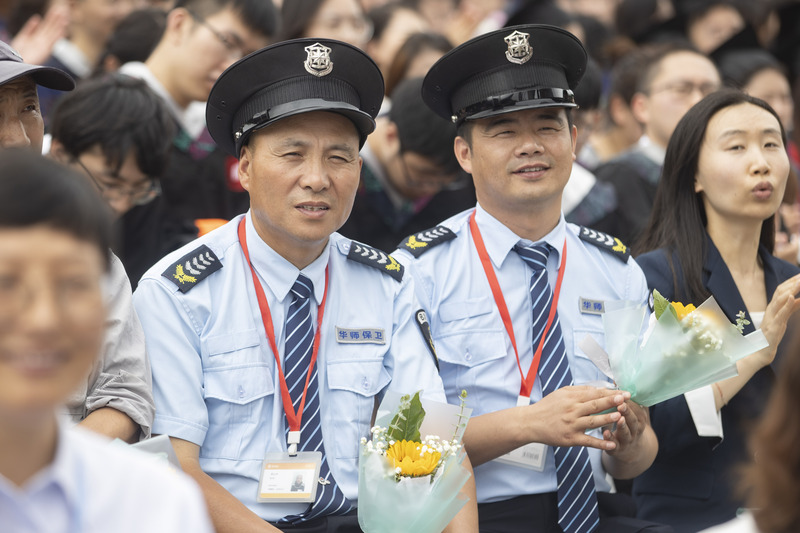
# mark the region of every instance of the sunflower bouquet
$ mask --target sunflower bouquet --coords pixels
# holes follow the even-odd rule
[[[584,339],[582,346],[592,359],[607,357],[607,373],[620,389],[631,392],[632,401],[644,406],[650,406],[729,377],[737,375],[736,361],[767,346],[768,342],[760,329],[748,335],[742,335],[743,326],[749,324],[743,312],[738,313],[736,324],[731,323],[712,296],[698,307],[669,301],[654,290],[653,295],[653,311],[641,343],[640,339],[648,312],[647,307],[629,302],[607,302],[603,320],[606,343],[605,353],[590,339]]]
[[[398,533],[402,532],[429,533],[440,533],[466,502],[458,493],[470,475],[461,465],[464,455],[461,439],[471,410],[465,407],[463,393],[460,407],[421,399],[418,391],[415,395],[392,396],[389,392],[379,408],[376,424],[371,431],[371,440],[362,437],[359,467],[358,517],[361,529],[367,533]],[[452,435],[448,440],[437,436],[444,433]],[[389,405],[397,406],[392,410]]]

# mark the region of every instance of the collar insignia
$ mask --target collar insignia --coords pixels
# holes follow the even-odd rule
[[[523,64],[532,58],[532,49],[529,43],[529,34],[517,31],[514,32],[505,37],[504,40],[508,45],[508,49],[505,54],[508,61],[515,64]]]
[[[324,46],[319,43],[316,43],[303,49],[307,52],[307,57],[304,66],[307,72],[315,76],[320,77],[327,75],[333,70],[333,63],[330,57],[331,48]]]

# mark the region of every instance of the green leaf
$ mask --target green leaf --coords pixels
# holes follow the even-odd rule
[[[653,290],[654,306],[654,310],[657,321],[660,318],[664,311],[671,308],[670,302],[665,298],[655,289]],[[674,308],[673,311],[674,314]]]
[[[407,400],[408,396],[404,397],[397,412],[390,423],[387,434],[387,439],[398,441],[403,440],[421,442],[421,436],[419,430],[425,416],[425,412],[420,401],[418,391],[410,401]]]

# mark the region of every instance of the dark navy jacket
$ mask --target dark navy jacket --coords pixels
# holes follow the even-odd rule
[[[736,496],[736,469],[748,459],[746,448],[751,426],[763,410],[774,382],[776,371],[787,347],[782,342],[773,363],[757,372],[722,410],[724,439],[698,436],[685,399],[681,396],[651,407],[651,420],[659,441],[659,451],[653,466],[633,481],[633,492],[638,508],[638,517],[672,525],[676,532],[695,532],[733,518],[742,503]],[[711,240],[707,238],[707,251],[702,274],[703,285],[714,297],[731,322],[735,322],[737,312],[747,310],[728,268]],[[677,283],[681,290],[676,289],[665,250],[661,249],[641,255],[636,259],[646,276],[650,289],[656,289],[668,299],[679,299],[686,293],[684,276],[675,256]],[[800,272],[798,268],[772,255],[762,246],[758,251],[763,265],[768,302],[780,283]],[[755,330],[748,312],[746,317],[752,323],[744,328],[745,334]]]

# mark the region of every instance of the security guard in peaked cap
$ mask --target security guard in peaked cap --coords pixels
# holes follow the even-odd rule
[[[382,76],[376,64],[360,49],[339,41],[313,38],[285,41],[266,47],[247,56],[231,66],[220,76],[211,91],[206,110],[206,120],[210,134],[219,146],[237,158],[253,132],[286,117],[313,111],[329,111],[344,115],[353,122],[359,134],[361,146],[375,127],[374,119],[381,106],[384,85]]]
[[[583,46],[574,35],[557,27],[542,25],[525,25],[500,29],[475,38],[445,54],[429,71],[423,83],[422,94],[427,105],[439,115],[460,125],[466,120],[478,119],[519,110],[548,107],[576,107],[573,92],[586,70],[587,55]]]

